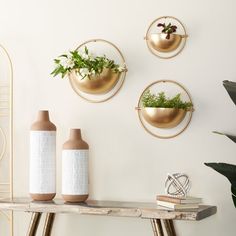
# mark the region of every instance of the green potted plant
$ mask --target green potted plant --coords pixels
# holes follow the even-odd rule
[[[183,36],[179,34],[175,33],[177,32],[177,26],[171,23],[165,24],[167,23],[158,23],[157,26],[159,28],[161,27],[162,29],[160,33],[152,33],[150,36],[150,42],[152,47],[156,50],[162,52],[171,52],[177,49],[179,46],[182,40]]]
[[[213,162],[211,163],[203,163],[207,166],[210,167],[227,178],[231,184],[231,193],[234,205],[236,208],[236,165],[231,164],[227,163],[219,163]],[[234,82],[225,80],[224,82],[223,80],[223,85],[228,93],[230,97],[236,106],[236,83]],[[235,144],[236,142],[236,136],[219,132],[215,131],[214,132],[214,133],[222,135],[224,135],[234,142]]]
[[[55,59],[54,58],[55,68],[51,73],[54,77],[59,75],[63,78],[68,76],[73,86],[77,87],[83,92],[91,94],[103,94],[108,92],[115,86],[119,79],[122,72],[126,71],[126,67],[115,63],[115,61],[110,59],[105,56],[107,55],[99,56],[95,56],[89,52],[88,48],[86,46],[81,54],[78,50],[71,51],[67,54],[64,54]]]
[[[158,128],[172,128],[177,126],[184,118],[187,112],[193,109],[193,103],[189,102],[182,101],[181,96],[181,94],[178,94],[170,98],[168,98],[164,92],[159,92],[161,93],[155,94],[151,93],[150,90],[146,90],[148,91],[145,91],[141,98],[142,108],[141,106],[141,111],[142,115],[147,122],[151,125]]]

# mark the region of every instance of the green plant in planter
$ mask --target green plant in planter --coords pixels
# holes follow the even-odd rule
[[[170,35],[176,32],[177,30],[177,26],[175,25],[173,25],[170,23],[166,25],[165,23],[159,23],[158,22],[157,27],[162,27],[163,29],[162,28],[162,33],[165,33],[166,35],[166,39],[170,39]]]
[[[161,92],[157,94],[153,94],[149,91],[151,90],[148,90],[144,92],[144,93],[141,100],[142,102],[143,107],[147,107],[164,108],[175,108],[179,109],[190,110],[193,108],[193,104],[190,102],[185,102],[181,100],[181,94],[177,94],[177,95],[171,98],[166,97],[165,93],[163,92]]]
[[[126,70],[125,67],[119,65],[114,62],[114,60],[108,59],[105,55],[101,56],[94,56],[93,54],[89,53],[89,51],[87,47],[86,46],[83,53],[78,52],[77,50],[71,51],[67,54],[64,54],[60,56],[56,59],[54,59],[55,67],[55,68],[51,73],[54,77],[60,74],[62,78],[63,78],[69,74],[72,70],[79,74],[83,80],[87,76],[90,80],[90,76],[95,75],[100,75],[105,68],[107,69],[111,69],[114,73],[118,73],[122,72]]]

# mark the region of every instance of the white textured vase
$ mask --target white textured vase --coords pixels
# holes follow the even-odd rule
[[[56,193],[56,126],[50,122],[49,117],[48,111],[39,111],[38,120],[31,126],[30,137],[30,179],[29,183],[30,187],[29,191],[31,196],[33,200],[38,200],[42,201],[51,200],[55,197]]]
[[[85,201],[88,197],[89,192],[88,191],[88,164],[89,158],[88,144],[81,139],[81,133],[80,129],[72,129],[70,133],[70,139],[63,145],[62,160],[62,195],[65,201],[70,202],[81,202]]]

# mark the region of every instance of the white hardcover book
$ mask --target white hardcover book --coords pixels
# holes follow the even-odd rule
[[[198,204],[202,202],[202,199],[201,198],[189,196],[185,197],[177,197],[166,195],[157,195],[156,200],[161,201],[170,202],[178,204]]]
[[[199,205],[197,204],[178,204],[169,202],[161,201],[157,200],[157,205],[165,207],[176,210],[185,209],[195,209],[199,208]]]

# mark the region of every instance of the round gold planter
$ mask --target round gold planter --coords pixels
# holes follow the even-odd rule
[[[147,30],[146,34],[144,38],[146,41],[147,46],[150,52],[156,56],[163,59],[168,59],[172,58],[176,56],[184,49],[186,42],[188,36],[185,28],[181,21],[176,18],[172,16],[163,16],[154,20],[149,26]],[[175,33],[170,34],[170,39],[166,39],[167,34],[160,32],[157,28],[158,23],[167,23],[165,24],[171,23],[177,26],[177,32]]]
[[[184,119],[186,114],[186,110],[182,109],[172,108],[160,108],[148,107],[144,107],[146,108],[141,108],[141,112],[145,120],[151,125],[158,128],[173,128],[180,124],[183,119]]]
[[[80,92],[81,91],[88,94],[97,94],[97,95],[101,94],[105,94],[112,90],[115,86],[120,78],[121,73],[116,73],[114,72],[110,69],[104,69],[100,75],[97,75],[86,77],[82,79],[75,71],[72,71],[69,76],[70,80],[70,82],[72,86],[76,92]]]
[[[157,138],[166,139],[173,138],[179,135],[185,131],[189,125],[193,114],[194,108],[187,110],[175,108],[163,108],[147,107],[143,107],[142,100],[143,95],[147,90],[151,90],[155,88],[157,93],[158,89],[160,91],[164,91],[169,89],[161,87],[164,85],[166,86],[170,86],[174,87],[170,91],[177,91],[174,93],[181,93],[185,98],[184,100],[192,103],[191,97],[187,90],[180,84],[178,82],[170,80],[160,80],[152,83],[145,88],[139,98],[138,105],[136,108],[138,115],[139,120],[143,128],[150,134]],[[154,86],[160,86],[159,89]]]
[[[89,48],[91,46],[95,47],[96,46],[99,50],[99,45],[102,46],[111,47],[106,50],[109,52],[114,52],[119,58],[120,62],[119,64],[124,67],[124,71],[119,73],[115,73],[109,69],[104,69],[100,75],[96,75],[87,77],[81,80],[81,76],[73,70],[70,74],[69,78],[71,86],[76,93],[83,99],[89,102],[98,103],[105,102],[112,98],[119,92],[123,85],[125,80],[126,74],[128,70],[126,66],[125,60],[123,55],[117,46],[110,42],[106,40],[102,39],[92,39],[87,41],[86,41],[78,46],[75,50],[79,51],[85,46]],[[94,50],[96,51],[96,47]]]
[[[181,43],[182,39],[182,36],[178,34],[171,34],[169,39],[166,39],[167,34],[163,33],[154,33],[150,35],[148,39],[149,43],[153,49],[158,51],[161,52],[171,52],[177,49]]]

